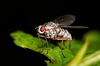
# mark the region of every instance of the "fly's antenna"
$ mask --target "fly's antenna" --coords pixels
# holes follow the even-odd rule
[[[36,30],[37,29],[39,28],[35,25],[34,24]]]

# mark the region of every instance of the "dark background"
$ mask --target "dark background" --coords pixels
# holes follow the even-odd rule
[[[35,65],[33,64],[41,65],[45,66],[47,64],[43,61],[46,59],[49,59],[39,53],[35,52],[34,52],[28,49],[24,49],[17,46],[13,43],[13,39],[9,36],[10,33],[15,31],[17,30],[21,30],[31,34],[34,36],[38,36],[36,34],[35,26],[41,25],[49,21],[51,21],[60,16],[67,14],[72,14],[76,16],[76,21],[71,25],[82,26],[87,26],[90,28],[88,29],[68,29],[71,33],[73,37],[79,40],[81,40],[82,35],[88,31],[91,30],[98,30],[100,29],[99,26],[99,5],[97,3],[93,2],[74,2],[60,1],[52,2],[46,1],[42,2],[38,1],[40,2],[25,3],[25,4],[22,3],[18,4],[20,3],[14,4],[16,3],[10,4],[1,5],[1,13],[3,18],[1,19],[3,24],[3,26],[1,23],[1,27],[3,34],[3,38],[4,40],[2,44],[3,46],[2,45],[3,54],[2,52],[3,61],[10,64],[14,63],[19,65],[20,64],[25,64]]]

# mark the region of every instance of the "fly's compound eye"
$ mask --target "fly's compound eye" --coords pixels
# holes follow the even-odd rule
[[[46,29],[45,28],[43,25],[40,29],[41,33],[42,32]]]
[[[42,34],[44,33],[45,29],[45,27],[43,26],[39,26],[38,32]]]

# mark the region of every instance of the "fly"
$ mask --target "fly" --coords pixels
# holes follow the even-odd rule
[[[42,25],[40,25],[37,27],[36,28],[38,32],[37,34],[39,38],[42,42],[43,44],[43,48],[41,52],[43,52],[44,47],[44,43],[41,38],[42,37],[44,37],[46,39],[47,47],[47,55],[48,53],[48,43],[47,38],[50,38],[54,40],[61,40],[62,42],[61,43],[61,50],[63,57],[65,57],[62,50],[62,45],[65,43],[62,41],[66,40],[70,41],[69,42],[69,48],[71,51],[71,43],[72,37],[70,33],[69,34],[68,30],[62,28],[87,28],[89,27],[79,26],[68,26],[71,25],[75,20],[75,16],[70,14],[66,14],[66,15],[61,16],[54,20],[46,23]]]

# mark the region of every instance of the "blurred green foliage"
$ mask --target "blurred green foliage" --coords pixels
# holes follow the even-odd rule
[[[45,62],[46,62],[48,66],[60,66],[64,65],[73,66],[70,64],[73,64],[73,61],[73,60],[80,61],[78,62],[74,62],[75,63],[77,63],[77,66],[83,65],[87,66],[85,65],[89,65],[100,66],[100,59],[98,59],[93,61],[89,61],[94,58],[95,58],[95,59],[99,57],[100,58],[100,52],[99,54],[100,48],[100,31],[94,30],[88,32],[83,36],[83,40],[81,41],[82,40],[79,40],[73,39],[71,45],[71,50],[73,51],[70,51],[68,45],[69,47],[69,45],[68,41],[66,41],[64,42],[66,46],[66,48],[63,44],[63,52],[66,58],[63,57],[61,51],[62,50],[58,47],[62,44],[60,43],[62,42],[58,41],[58,46],[55,45],[51,43],[49,43],[49,50],[47,55],[46,41],[44,40],[43,40],[45,45],[43,46],[45,47],[43,52],[41,53],[44,55],[48,57],[51,61],[51,63],[49,60],[45,60]],[[23,48],[27,48],[32,50],[36,52],[41,52],[43,47],[42,44],[43,43],[39,40],[40,39],[29,34],[19,30],[19,31],[12,32],[10,35],[14,40],[14,43],[18,46]],[[81,58],[81,59],[77,59],[77,55],[79,55],[79,58]],[[89,40],[87,42],[86,38],[88,37]],[[86,60],[84,61],[85,58],[88,58],[87,61]],[[89,64],[86,64],[86,62],[90,62]],[[95,53],[93,52],[95,52],[98,51],[98,53]],[[84,40],[86,40],[85,43],[83,41]],[[95,54],[91,54],[93,53],[94,53]],[[89,43],[89,47],[88,45]],[[84,48],[84,52],[83,50]]]
[[[88,47],[88,49],[86,53],[87,55],[99,50],[100,50],[100,31],[94,30],[92,30],[88,32],[83,36],[83,40],[87,37],[89,37],[90,41],[89,40],[90,43]]]

